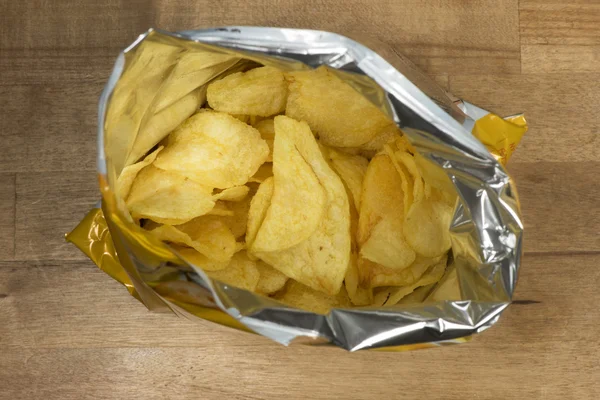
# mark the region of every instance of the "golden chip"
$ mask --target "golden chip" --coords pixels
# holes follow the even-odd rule
[[[262,163],[266,160],[269,150],[265,141],[261,139],[260,134],[256,129],[226,114],[212,111],[204,111],[196,114],[188,119],[175,131],[171,135],[168,146],[160,153],[154,163],[159,168],[170,171],[176,171],[204,185],[220,189],[224,189],[234,186],[245,184],[251,176],[255,174]]]
[[[265,181],[266,179],[273,176],[273,168],[272,163],[264,163],[266,164],[261,165],[258,170],[249,180],[249,182],[261,183]]]
[[[310,133],[308,126],[286,117],[276,117],[275,122],[276,133],[274,148],[274,161],[273,165],[274,179],[274,188],[271,203],[251,248],[253,253],[262,252],[270,252],[287,249],[307,239],[317,228],[322,219],[325,210],[326,194],[305,155],[300,153],[299,146],[300,131],[304,129]],[[318,148],[311,133],[311,137],[318,152]]]
[[[260,273],[255,262],[249,259],[245,251],[240,251],[235,254],[226,268],[216,271],[205,271],[210,277],[226,284],[251,291],[255,291],[260,278]]]
[[[235,238],[225,223],[221,221],[220,217],[207,215],[194,219],[187,223],[175,226],[169,225],[163,225],[149,231],[150,233],[164,241],[177,244],[182,244],[193,248],[204,255],[216,261],[228,261],[236,251],[236,242]]]
[[[227,216],[233,216],[234,212],[228,207],[227,203],[218,200],[212,210],[207,213],[206,215]]]
[[[393,286],[404,286],[409,285],[415,282],[432,266],[438,263],[442,260],[442,256],[432,258],[417,256],[412,264],[408,267],[402,270],[389,269],[375,263],[369,264],[370,287]]]
[[[361,284],[361,279],[359,273],[359,268],[356,254],[351,254],[348,269],[345,276],[344,282],[347,293],[352,303],[353,304],[359,306],[365,306],[372,303],[372,291],[369,286],[368,288]]]
[[[205,271],[216,271],[221,270],[225,268],[229,265],[230,260],[224,261],[218,261],[210,258],[199,252],[195,248],[186,247],[178,245],[171,245],[179,254],[185,261]]]
[[[274,119],[265,119],[253,125],[260,133],[262,138],[266,142],[269,147],[270,151],[269,156],[266,161],[271,162],[273,161],[272,157],[275,132],[274,125]]]
[[[259,67],[246,72],[237,72],[210,84],[207,91],[208,104],[215,110],[235,114],[243,114],[267,117],[281,113],[285,110],[288,92],[287,84],[281,71],[272,67]]]
[[[128,197],[129,194],[134,181],[140,171],[144,168],[152,163],[156,158],[158,154],[163,148],[162,145],[153,152],[147,156],[143,160],[139,162],[128,166],[123,169],[120,174],[117,181],[117,195],[124,200]]]
[[[250,190],[248,186],[243,185],[241,186],[237,186],[230,188],[225,189],[213,195],[214,200],[219,200],[233,202],[238,202],[244,200],[248,194]]]
[[[339,291],[348,267],[351,247],[349,203],[345,188],[340,179],[330,167],[322,155],[318,145],[307,124],[279,115],[275,120],[274,187],[271,205],[251,249],[252,253],[288,276],[315,289],[333,295]],[[278,164],[286,161],[281,158],[281,149],[290,146],[297,150],[299,157],[306,162],[318,179],[317,183],[326,194],[325,210],[319,210],[319,205],[304,201],[294,191],[286,194],[297,203],[302,203],[303,213],[308,209],[319,215],[317,228],[303,241],[285,250],[277,251],[261,251],[262,247],[256,245],[262,234],[264,243],[274,240],[281,242],[277,236],[290,231],[289,226],[282,230],[263,231],[269,218],[276,220],[276,225],[281,225],[280,221],[288,219],[287,213],[297,210],[297,204],[288,204],[282,201],[282,207],[276,210],[274,206],[278,193],[284,193],[278,185],[278,172],[287,170],[278,168]],[[293,172],[289,178],[294,178]],[[285,181],[281,184],[286,185]]]
[[[261,183],[255,195],[250,202],[250,208],[248,214],[248,220],[246,232],[246,243],[249,248],[251,248],[254,242],[256,235],[264,220],[270,205],[274,186],[274,179],[271,177]]]
[[[346,292],[345,288],[342,287],[338,294],[334,295],[329,295],[313,289],[293,280],[290,280],[283,293],[275,297],[277,299],[288,305],[319,314],[327,314],[333,308],[341,308],[350,307],[351,303]]]
[[[406,217],[404,225],[404,235],[409,245],[418,253],[427,257],[435,257],[444,254],[450,249],[451,245],[450,233],[449,228],[453,213],[453,209],[446,203],[424,200],[412,205]]]
[[[391,306],[395,305],[403,298],[414,291],[417,287],[426,286],[438,282],[443,275],[446,267],[446,258],[444,257],[441,261],[431,267],[414,283],[407,286],[383,288],[376,292],[374,298],[374,304],[380,306]]]
[[[385,218],[375,225],[371,231],[368,240],[360,247],[360,255],[364,258],[390,269],[401,270],[411,265],[415,259],[416,255],[415,251],[409,246],[404,237],[403,233],[402,220],[398,220],[391,218]]]
[[[412,177],[413,187],[413,193],[412,203],[416,203],[424,199],[424,187],[422,178],[418,168],[412,155],[406,152],[397,151],[394,155],[397,161],[403,165]]]
[[[172,171],[167,171],[157,168],[153,165],[149,165],[141,170],[133,182],[126,204],[132,215],[136,218],[146,218],[157,222],[174,224],[183,223],[207,213],[213,208],[215,203],[212,197],[212,189],[191,180],[182,175]]]
[[[360,200],[362,189],[362,184],[368,165],[368,160],[363,157],[350,155],[346,154],[330,149],[328,153],[333,167],[340,177],[352,195],[355,206],[357,210],[360,209]]]
[[[257,285],[256,290],[258,293],[265,294],[269,294],[274,293],[282,289],[285,285],[289,278],[285,275],[264,262],[260,260],[258,260],[256,265],[260,274],[260,278]]]
[[[297,120],[306,121],[314,133],[318,135],[323,144],[338,147],[358,147],[368,142],[374,138],[382,131],[389,128],[393,123],[384,113],[327,68],[321,67],[314,70],[290,72],[286,74],[286,78],[290,83],[288,100],[286,110],[286,115]]]

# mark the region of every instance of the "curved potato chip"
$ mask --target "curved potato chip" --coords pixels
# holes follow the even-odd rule
[[[260,252],[270,252],[287,249],[307,239],[317,228],[322,218],[325,208],[326,197],[325,192],[307,159],[309,156],[301,153],[299,141],[303,134],[309,133],[316,149],[320,152],[306,123],[300,123],[289,118],[280,116],[275,119],[275,125],[276,133],[273,169],[274,175],[274,188],[270,206],[253,243],[251,248],[253,253]]]
[[[350,257],[349,265],[344,280],[345,287],[352,304],[359,306],[365,306],[372,303],[372,290],[361,285],[360,279],[358,262],[356,254],[352,253]]]
[[[282,72],[276,68],[270,67],[260,67],[248,71],[235,73],[209,84],[207,91],[207,97],[210,107],[216,110],[229,113],[254,115],[266,117],[284,112],[288,93],[288,88]]]
[[[437,283],[433,283],[428,285],[420,287],[416,289],[411,293],[402,298],[397,304],[403,304],[403,305],[423,303],[434,287]]]
[[[221,201],[216,201],[214,208],[205,215],[226,216],[234,216],[234,212],[227,206],[225,202]]]
[[[407,286],[399,287],[384,288],[376,292],[374,296],[374,304],[378,306],[391,306],[395,305],[403,298],[414,291],[416,289],[422,286],[426,286],[438,282],[442,277],[446,268],[446,260],[445,258],[429,268],[418,281]]]
[[[170,74],[168,78],[163,84],[155,105],[155,110],[159,111],[172,104],[187,94],[203,85],[229,69],[239,62],[240,58],[229,54],[211,52],[207,51],[188,50],[181,54],[177,63]]]
[[[241,186],[237,186],[225,189],[214,195],[213,197],[215,200],[219,200],[233,202],[238,202],[244,200],[248,194],[250,190],[248,186],[243,185]]]
[[[264,182],[266,179],[273,176],[273,168],[272,163],[266,163],[262,165],[261,165],[258,170],[249,180],[249,182],[253,182],[260,183]]]
[[[182,223],[209,212],[214,206],[215,202],[212,197],[212,189],[191,180],[173,171],[167,171],[157,168],[153,165],[149,165],[141,170],[133,182],[126,204],[131,214],[137,218],[144,218],[163,223]]]
[[[380,131],[377,135],[367,142],[361,145],[359,148],[364,151],[377,152],[383,149],[384,145],[391,142],[396,140],[396,138],[402,136],[400,129],[394,124],[392,124]]]
[[[460,286],[457,274],[457,271],[455,267],[450,266],[443,277],[440,280],[437,286],[428,296],[426,301],[458,301],[462,300],[462,294],[461,296]]]
[[[168,145],[159,155],[154,163],[159,168],[171,171],[176,171],[206,186],[222,189],[245,184],[251,176],[255,174],[262,163],[266,160],[269,150],[265,141],[260,138],[260,133],[254,128],[226,114],[212,111],[203,111],[192,116],[176,129],[170,136]]]
[[[285,285],[289,278],[284,274],[262,261],[258,260],[256,265],[260,273],[260,278],[257,285],[256,290],[258,293],[265,294],[269,294],[274,293],[282,289]]]
[[[274,180],[271,176],[262,183],[261,183],[255,195],[250,202],[250,208],[248,214],[248,220],[246,232],[246,243],[249,248],[251,248],[255,238],[262,224],[271,203],[271,199],[273,194]]]
[[[117,180],[117,195],[124,200],[128,197],[132,185],[139,172],[144,168],[152,163],[156,158],[158,154],[163,148],[162,145],[153,152],[145,157],[144,160],[126,167],[122,170]]]
[[[260,132],[262,139],[266,142],[269,147],[270,151],[269,155],[266,161],[271,163],[273,160],[272,156],[273,154],[274,138],[275,134],[274,121],[273,119],[266,119],[260,121],[253,126]]]
[[[372,287],[391,286],[404,286],[409,285],[415,282],[432,266],[438,263],[442,260],[442,257],[438,257],[430,258],[417,255],[414,262],[409,267],[402,270],[397,270],[386,268],[378,264],[373,263],[369,264],[370,286]]]
[[[390,269],[401,270],[409,266],[414,262],[416,255],[415,251],[409,246],[404,237],[402,225],[402,221],[390,218],[385,218],[374,226],[367,241],[361,246],[360,255],[364,258]]]
[[[423,200],[424,196],[424,186],[422,178],[418,168],[412,155],[406,152],[397,151],[394,155],[398,162],[404,165],[412,177],[413,187],[413,198],[412,202],[416,203]]]
[[[357,210],[360,209],[360,201],[362,189],[362,184],[368,165],[368,160],[363,157],[350,155],[338,152],[332,149],[330,149],[328,154],[334,169],[340,177],[352,195],[355,206]]]
[[[403,200],[404,216],[407,214],[413,201],[414,184],[412,176],[403,164],[396,158],[395,153],[391,145],[387,144],[383,147],[386,154],[387,154],[394,166],[401,179],[401,185],[403,193]]]
[[[229,265],[230,260],[224,261],[218,261],[210,258],[199,252],[193,248],[176,245],[171,245],[179,254],[185,261],[205,271],[216,271],[221,270],[225,268]]]
[[[273,198],[271,204],[251,250],[258,257],[290,277],[317,290],[333,295],[339,291],[348,267],[351,248],[350,225],[350,206],[344,185],[323,157],[318,145],[307,124],[279,115],[275,120],[276,135],[275,140],[275,167],[277,167],[278,151],[278,143],[288,140],[288,135],[302,159],[308,163],[316,175],[326,195],[326,200],[324,213],[316,208],[319,206],[311,203],[303,203],[304,207],[311,208],[313,212],[320,214],[317,227],[305,240],[285,250],[268,252],[260,251],[256,244],[274,207],[275,198],[278,194],[277,169],[275,169]],[[287,196],[292,196],[296,202],[302,202],[293,191]],[[276,235],[280,233],[277,230],[272,232]],[[273,213],[274,218],[278,218],[277,214]]]
[[[404,235],[409,245],[418,253],[427,257],[433,257],[441,255],[448,251],[451,246],[450,232],[449,229],[454,209],[443,202],[421,201],[412,205],[406,217],[404,225]]]
[[[206,271],[207,275],[228,285],[255,292],[260,278],[260,273],[256,265],[256,263],[248,258],[245,251],[240,251],[235,254],[226,268],[216,271]]]
[[[402,181],[391,160],[386,154],[381,154],[374,157],[369,164],[362,184],[361,203],[357,236],[357,241],[360,247],[366,242],[369,237],[374,226],[378,224],[381,219],[386,218],[397,220],[403,220],[403,201],[404,193],[402,187]]]
[[[149,231],[153,235],[164,241],[177,244],[182,244],[193,248],[204,255],[217,261],[229,261],[236,250],[236,243],[235,238],[225,223],[215,216],[202,216],[184,224],[175,226],[169,225],[162,225]]]
[[[289,82],[289,93],[286,110],[286,115],[297,120],[307,121],[313,133],[318,135],[323,144],[338,147],[355,147],[363,145],[373,139],[378,133],[394,124],[384,113],[363,96],[325,67],[320,67],[313,70],[294,71],[286,74],[286,78]]]
[[[235,202],[230,203],[230,208],[233,214],[229,216],[226,216],[223,220],[228,226],[235,237],[238,238],[242,237],[246,232],[248,221],[249,212],[251,197],[247,196],[243,201]]]
[[[126,166],[136,161],[167,136],[189,117],[193,114],[204,101],[205,95],[202,88],[192,92],[178,100],[171,105],[152,115],[140,128],[138,133],[135,138],[131,149],[127,157]]]
[[[350,307],[351,303],[345,288],[342,287],[338,294],[334,295],[329,295],[313,289],[298,282],[290,280],[283,293],[274,297],[278,300],[290,306],[320,314],[327,314],[333,308],[343,308]]]

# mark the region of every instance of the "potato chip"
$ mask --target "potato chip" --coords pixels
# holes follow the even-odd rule
[[[214,194],[213,199],[218,200],[233,202],[238,202],[244,200],[248,194],[250,190],[248,186],[243,185],[241,186],[237,186],[225,189],[219,192]]]
[[[126,167],[122,170],[117,180],[117,195],[124,200],[128,197],[132,185],[139,172],[144,168],[152,163],[156,158],[158,154],[163,148],[162,145],[153,152],[144,158],[144,160]]]
[[[149,165],[141,170],[133,182],[126,204],[132,215],[136,218],[146,218],[157,222],[174,224],[186,222],[194,218],[208,213],[214,206],[215,202],[212,197],[212,189],[191,180],[182,175],[172,171],[167,171],[157,168],[153,165]]]
[[[370,141],[382,131],[389,128],[394,123],[383,112],[350,86],[325,67],[320,67],[314,70],[295,71],[286,74],[286,80],[290,81],[289,92],[286,110],[286,115],[297,120],[306,121],[313,132],[318,135],[323,144],[338,147],[358,147]]]
[[[403,198],[402,181],[391,160],[386,154],[380,154],[373,158],[369,164],[363,181],[361,197],[361,203],[357,236],[357,240],[360,248],[365,243],[371,234],[371,231],[382,219],[387,218],[394,220],[403,220]]]
[[[275,117],[274,188],[271,204],[251,250],[255,255],[290,277],[317,290],[333,295],[339,291],[348,267],[351,247],[350,228],[350,210],[345,188],[337,174],[331,169],[322,155],[318,145],[307,124],[282,116]],[[295,192],[289,192],[288,196],[304,207],[319,215],[317,228],[303,241],[285,250],[277,251],[261,251],[257,243],[262,234],[265,238],[264,241],[272,240],[271,235],[280,235],[282,230],[263,231],[270,217],[273,219],[286,218],[286,213],[296,209],[297,204],[287,205],[278,209],[274,208],[275,202],[279,192],[278,183],[278,161],[283,153],[280,151],[284,144],[297,149],[299,156],[309,164],[326,195],[325,211],[319,210],[317,204],[302,201]],[[287,226],[284,232],[290,230]]]
[[[346,154],[330,149],[328,153],[330,158],[331,164],[346,186],[352,195],[352,196],[356,209],[360,209],[360,200],[362,189],[362,184],[368,165],[368,160],[360,156],[354,156]]]
[[[243,72],[234,73],[212,83],[208,86],[207,97],[210,107],[216,110],[228,113],[254,115],[266,117],[282,113],[285,109],[288,93],[287,85],[282,72],[274,67],[262,67]]]
[[[399,163],[403,164],[403,165],[412,177],[413,187],[413,196],[412,203],[416,203],[424,199],[424,186],[422,178],[418,168],[412,155],[406,152],[401,151],[397,151],[394,156]]]
[[[181,98],[167,108],[165,108],[148,118],[139,129],[139,131],[135,138],[131,149],[126,160],[126,165],[130,165],[138,160],[152,148],[156,145],[196,111],[204,100],[204,93],[200,88]]]
[[[435,283],[439,281],[443,275],[446,267],[446,260],[445,258],[431,267],[414,283],[407,286],[383,288],[377,291],[374,296],[374,304],[378,306],[391,306],[395,305],[403,298],[414,291],[417,288]]]
[[[404,237],[402,220],[398,220],[393,218],[384,218],[374,226],[367,241],[360,247],[360,255],[364,258],[390,269],[401,270],[411,265],[415,259],[416,255],[415,251],[409,246]]]
[[[345,288],[342,287],[338,294],[334,295],[329,295],[313,289],[293,280],[290,280],[283,293],[279,294],[275,298],[290,306],[320,314],[327,314],[333,308],[341,308],[350,307],[351,303]]]
[[[416,304],[423,303],[432,290],[436,286],[436,282],[428,285],[420,287],[416,289],[411,293],[402,298],[397,304],[407,305],[412,304]]]
[[[182,124],[170,135],[169,144],[159,155],[154,163],[159,168],[170,171],[176,171],[204,185],[220,189],[224,189],[234,186],[245,184],[251,176],[255,174],[262,163],[266,160],[269,150],[265,141],[260,138],[260,133],[252,127],[226,114],[212,111],[206,111],[197,113]]]
[[[271,199],[273,194],[274,180],[271,176],[262,183],[261,183],[255,195],[250,202],[250,208],[248,214],[248,220],[246,232],[246,243],[249,248],[251,248],[257,233],[262,224],[271,203]]]
[[[195,248],[186,247],[178,245],[171,245],[179,254],[185,261],[205,271],[216,271],[224,269],[228,266],[230,260],[224,261],[218,261],[210,258],[199,252]]]
[[[395,141],[397,138],[402,136],[400,129],[394,124],[392,124],[380,131],[377,135],[367,142],[363,144],[359,147],[362,151],[367,151],[375,153],[381,151],[385,144]]]
[[[411,206],[413,201],[414,185],[413,179],[411,174],[406,168],[403,163],[399,162],[395,155],[395,152],[389,144],[384,145],[384,152],[390,159],[400,177],[401,181],[401,185],[403,194],[403,201],[404,215],[406,215]]]
[[[253,182],[260,183],[264,182],[266,179],[273,176],[273,168],[272,163],[266,163],[262,165],[261,165],[258,170],[249,180],[249,182]]]
[[[237,64],[241,58],[229,54],[206,52],[200,52],[193,50],[187,50],[180,56],[178,61],[161,88],[161,92],[157,96],[157,100],[154,107],[155,111],[159,111],[174,103],[195,89],[200,87]],[[204,93],[204,100],[206,96]]]
[[[265,119],[253,125],[260,133],[262,138],[266,142],[269,147],[270,151],[269,156],[266,161],[271,162],[273,161],[272,157],[275,132],[274,125],[274,119]]]
[[[274,293],[282,289],[285,285],[289,278],[284,274],[262,261],[258,259],[256,265],[260,273],[260,278],[257,285],[256,290],[258,293],[265,294],[269,294]]]
[[[206,215],[227,216],[234,216],[234,212],[229,208],[226,202],[221,201],[217,201],[214,206],[212,210],[209,211]]]
[[[435,288],[427,297],[427,301],[458,301],[462,300],[462,297],[456,268],[451,265],[448,269]]]
[[[409,285],[415,282],[432,266],[438,263],[442,260],[442,257],[438,257],[430,258],[421,256],[417,256],[412,264],[408,267],[402,270],[396,270],[387,268],[375,263],[369,264],[369,269],[368,274],[370,275],[369,282],[371,287],[392,286],[404,286]]]
[[[241,251],[234,254],[228,266],[224,269],[216,271],[205,271],[210,277],[226,284],[251,291],[255,291],[260,278],[260,273],[256,265],[256,263],[248,258],[245,251]]]
[[[251,248],[253,253],[262,252],[270,252],[287,249],[307,239],[317,228],[322,219],[325,210],[326,196],[325,192],[307,159],[307,155],[301,154],[299,144],[302,133],[310,132],[309,126],[285,117],[277,117],[275,121],[276,137],[275,141],[273,170],[274,174],[274,188],[271,203]],[[318,147],[311,134],[311,138],[318,152]]]
[[[453,208],[444,203],[425,200],[412,205],[406,217],[404,225],[404,235],[409,245],[418,253],[427,257],[435,257],[444,254],[450,249],[451,245],[450,233],[449,228],[453,213]]]
[[[204,255],[217,261],[229,261],[236,250],[236,242],[235,238],[225,223],[216,216],[203,216],[194,219],[187,223],[175,226],[169,225],[163,225],[148,231],[153,235],[164,241],[177,244],[182,244],[193,248]]]
[[[237,202],[233,202],[229,203],[229,207],[233,214],[234,215],[226,216],[223,220],[227,225],[235,237],[238,238],[242,237],[246,232],[251,198],[252,197],[248,196],[241,201]]]
[[[242,114],[229,114],[233,117],[244,123],[248,124],[250,120],[250,115]]]
[[[357,257],[356,253],[352,253],[350,257],[349,265],[344,280],[345,287],[352,304],[359,306],[365,306],[372,303],[372,290],[364,285],[362,285],[359,273],[359,269]]]
[[[438,190],[440,195],[436,198],[441,199],[448,204],[454,207],[457,196],[456,190],[451,180],[441,167],[434,164],[419,153],[414,153],[414,160],[425,183]]]

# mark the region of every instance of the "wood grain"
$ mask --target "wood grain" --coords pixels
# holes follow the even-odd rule
[[[521,142],[511,162],[566,161],[570,162],[583,161],[598,161],[598,148],[600,141],[600,74],[537,74],[533,75],[492,75],[478,76],[454,75],[449,78],[449,89],[456,95],[503,116],[524,112],[528,121],[530,129]]]
[[[82,219],[100,198],[97,180],[95,172],[81,170],[49,173],[21,173],[17,175],[16,184],[16,194],[17,198],[15,228],[15,259],[51,259],[59,260],[72,259],[85,259],[84,255],[65,241],[64,236],[76,226],[78,220]]]
[[[600,4],[594,1],[526,0],[520,2],[520,27],[522,68],[524,73],[541,72],[600,72]]]
[[[4,349],[0,360],[0,381],[8,383],[2,387],[11,397],[78,398],[83,387],[90,398],[123,398],[126,393],[141,398],[188,398],[196,394],[208,399],[229,398],[314,398],[337,399],[341,396],[355,399],[405,396],[411,398],[422,396],[425,389],[432,398],[460,399],[476,396],[483,399],[512,398],[592,398],[600,393],[594,379],[599,375],[600,339],[594,329],[600,313],[596,305],[600,299],[597,288],[600,283],[599,255],[526,257],[515,300],[535,301],[526,305],[516,304],[507,310],[498,326],[478,336],[469,344],[405,353],[362,352],[350,354],[331,348],[296,346],[284,348],[256,335],[245,334],[207,323],[197,324],[168,315],[151,314],[131,298],[122,287],[87,264],[27,263],[15,266],[0,263],[0,291],[5,297],[0,303],[0,317],[10,323],[0,329],[0,346]],[[406,383],[423,381],[425,376],[428,385]],[[31,382],[24,389],[21,382]],[[585,270],[585,280],[579,277]]]
[[[16,206],[15,195],[15,185],[16,177],[14,174],[0,173],[0,260],[5,259],[12,259],[14,256],[15,237],[14,239],[15,221],[15,210]]]
[[[599,3],[585,0],[379,1],[288,0],[224,1],[120,0],[0,1],[0,221],[0,399],[187,399],[375,398],[518,399],[600,398],[600,340],[598,335],[600,270],[600,199],[598,146],[600,134]],[[286,348],[264,338],[201,321],[181,320],[170,314],[151,314],[120,285],[95,267],[63,239],[99,197],[95,171],[96,102],[118,52],[152,25],[173,30],[226,25],[266,25],[329,30],[352,36],[366,35],[380,39],[409,57],[457,95],[502,115],[525,112],[531,127],[508,166],[519,187],[525,225],[525,252],[514,303],[496,325],[467,344],[406,353],[361,352],[350,354],[334,348],[298,346]]]
[[[422,68],[431,74],[448,73],[516,73],[520,72],[518,19],[517,0],[453,1],[430,0],[397,2],[392,0],[369,2],[362,0],[351,0],[341,6],[339,1],[332,0],[318,1],[291,0],[243,2],[235,1],[222,1],[217,4],[209,0],[189,2],[157,1],[158,24],[169,30],[189,29],[213,26],[242,25],[255,25],[326,30],[355,36],[366,35],[380,39],[400,50]]]

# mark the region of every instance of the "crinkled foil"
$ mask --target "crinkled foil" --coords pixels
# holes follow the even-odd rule
[[[359,39],[375,51],[346,37],[327,32],[276,28],[230,27],[175,33],[152,30],[143,35],[120,55],[100,100],[98,140],[98,171],[103,198],[102,209],[93,210],[68,238],[93,259],[102,269],[121,282],[151,310],[170,310],[193,319],[200,318],[261,334],[283,344],[297,343],[332,344],[351,351],[366,349],[400,350],[461,342],[493,325],[511,301],[521,258],[523,229],[515,186],[503,166],[527,128],[522,115],[502,119],[446,93],[394,50],[380,42]],[[223,73],[247,68],[254,63],[276,66],[285,70],[303,69],[327,65],[397,122],[420,153],[450,177],[459,196],[451,226],[453,261],[442,280],[423,304],[373,308],[334,309],[326,316],[288,307],[275,300],[211,280],[206,274],[181,260],[174,251],[135,225],[112,189],[120,170],[148,151],[155,143],[140,143],[141,134],[152,136],[151,130],[158,123],[151,118],[189,95],[203,96],[207,82]],[[183,52],[207,59],[204,74],[177,73]],[[149,58],[144,46],[154,46],[158,49]]]

